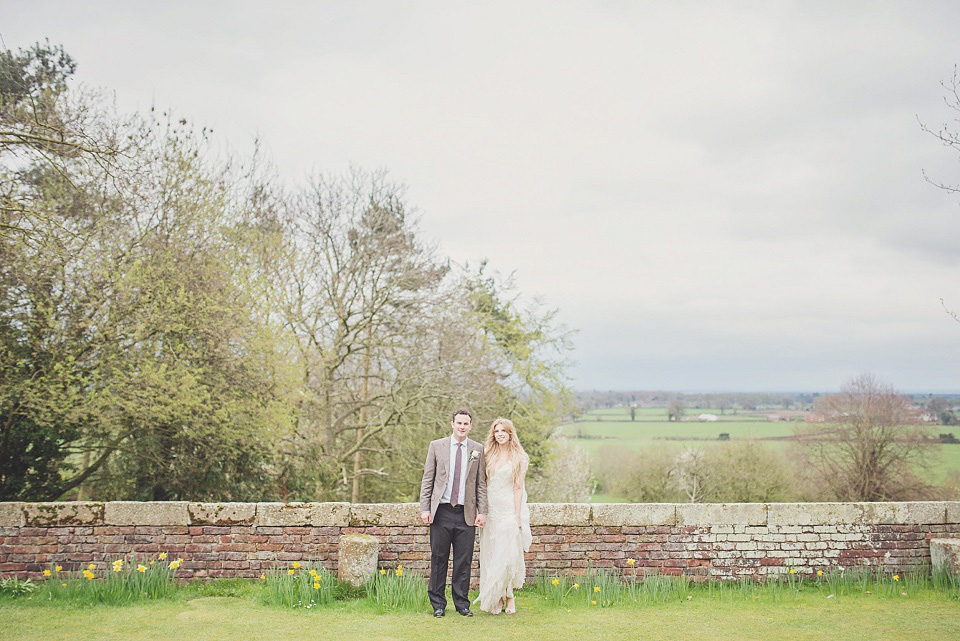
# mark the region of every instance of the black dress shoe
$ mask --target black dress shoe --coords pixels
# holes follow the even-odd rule
[[[439,618],[444,616],[445,612],[443,608],[438,608],[433,611],[433,616]]]
[[[463,607],[465,608],[457,608],[457,612],[461,615],[467,617],[472,617],[473,613],[470,611],[468,607]]]

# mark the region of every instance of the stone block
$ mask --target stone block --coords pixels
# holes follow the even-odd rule
[[[39,502],[37,503],[23,503],[23,509],[25,525],[31,527],[75,526],[80,525],[102,525],[104,521],[105,504],[101,502]]]
[[[348,534],[340,536],[338,551],[338,578],[355,586],[360,586],[375,575],[379,556],[379,540],[373,536],[361,534]]]
[[[350,503],[257,503],[255,526],[311,526],[322,527],[326,526],[345,527],[349,526],[350,512]]]
[[[22,527],[24,523],[23,503],[17,502],[0,502],[0,527]]]
[[[944,502],[872,502],[863,504],[863,522],[870,524],[942,524],[946,522],[946,506]]]
[[[591,505],[586,503],[529,503],[531,526],[590,526]]]
[[[768,518],[770,526],[805,526],[861,524],[863,520],[863,504],[857,503],[769,503],[768,508]]]
[[[364,504],[351,504],[350,509],[349,523],[351,527],[376,526],[422,526],[419,503],[368,503]]]
[[[943,571],[948,572],[956,576],[960,576],[960,539],[930,539],[930,549],[931,563],[934,571]]]
[[[195,502],[188,505],[188,512],[191,525],[222,526],[240,526],[251,525],[255,522],[257,503],[201,503]]]
[[[720,525],[731,526],[746,526],[767,525],[767,504],[761,503],[726,503],[722,504],[676,504],[678,526],[691,526],[708,527]]]
[[[611,527],[634,526],[676,526],[676,505],[672,504],[591,504],[591,517],[593,525]]]
[[[104,525],[174,526],[189,526],[188,502],[184,501],[170,502],[121,502],[105,502],[104,519]]]
[[[960,523],[960,501],[945,502],[946,508],[946,523],[953,524]]]

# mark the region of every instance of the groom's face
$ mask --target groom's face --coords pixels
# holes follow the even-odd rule
[[[453,419],[452,424],[453,436],[459,443],[466,439],[467,435],[471,428],[471,419],[469,415],[463,414],[457,414]]]

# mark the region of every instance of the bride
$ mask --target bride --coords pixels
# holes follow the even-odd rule
[[[525,576],[524,551],[529,550],[531,535],[524,480],[529,460],[518,439],[513,422],[504,418],[498,418],[493,423],[485,443],[484,459],[486,463],[488,507],[487,521],[480,534],[480,566],[479,595],[475,601],[479,601],[481,610],[497,614],[503,609],[508,615],[516,612],[513,590],[522,587]]]

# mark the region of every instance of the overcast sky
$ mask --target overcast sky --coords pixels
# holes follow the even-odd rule
[[[960,2],[395,2],[286,2],[268,10],[265,2],[57,2],[0,0],[0,35],[11,50],[48,38],[75,56],[81,83],[112,89],[122,110],[170,107],[197,124],[213,127],[221,146],[246,154],[258,135],[286,179],[304,181],[316,171],[341,171],[350,165],[387,169],[420,213],[423,233],[447,257],[474,262],[486,257],[499,272],[514,273],[522,293],[560,311],[560,321],[577,331],[571,373],[576,388],[741,391],[826,391],[865,371],[905,391],[960,391],[960,325],[946,314],[939,299],[960,311],[960,200],[925,183],[922,173],[960,183],[960,158],[921,130],[917,118],[936,129],[959,116],[945,108],[943,87],[960,61]]]

